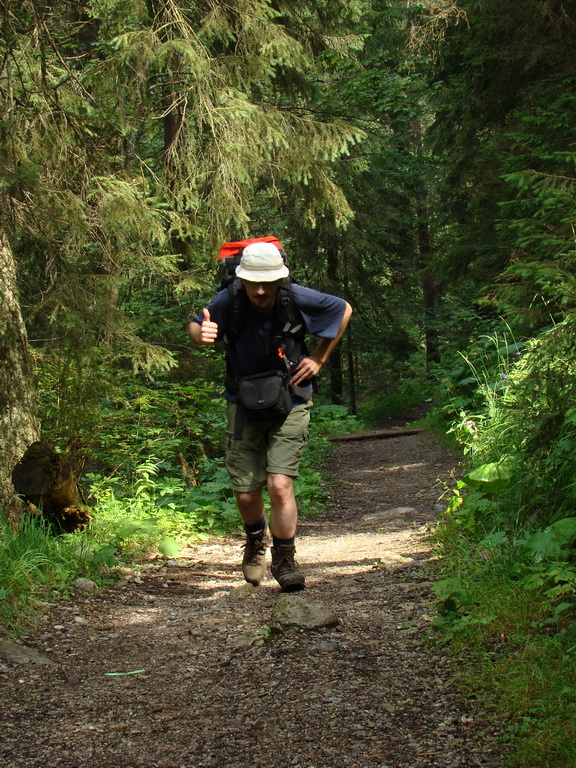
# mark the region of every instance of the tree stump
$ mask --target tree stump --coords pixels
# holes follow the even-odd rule
[[[35,442],[29,447],[12,472],[12,481],[17,493],[25,499],[30,510],[41,515],[59,532],[70,532],[86,528],[90,520],[89,508],[85,504],[67,455],[55,452],[51,446],[43,442]]]

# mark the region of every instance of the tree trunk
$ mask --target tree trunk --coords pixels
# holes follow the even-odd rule
[[[426,364],[441,362],[438,344],[437,321],[437,303],[438,299],[437,282],[432,270],[429,266],[423,266],[421,274],[421,283],[423,304]],[[424,213],[423,209],[418,212],[420,217],[419,230],[419,247],[422,265],[430,261],[431,249],[427,224],[424,219]]]
[[[37,414],[37,389],[27,339],[27,334],[21,314],[16,279],[16,267],[11,248],[4,233],[0,231],[0,513],[4,512],[8,519],[14,521],[19,508],[15,498],[11,476],[12,470],[29,445],[38,439],[40,430]]]
[[[328,440],[333,442],[362,440],[383,439],[393,438],[401,436],[408,436],[424,432],[424,428],[400,428],[389,430],[378,430],[339,435],[333,435],[327,436]]]
[[[328,362],[330,377],[331,401],[336,404],[343,404],[343,382],[342,359],[341,347],[336,347],[332,352]]]
[[[341,349],[339,345],[332,352],[328,362],[328,366],[330,373],[331,399],[332,403],[343,404],[344,386]],[[326,249],[327,255],[327,275],[329,282],[331,292],[338,293],[338,248],[335,243],[331,243]]]
[[[31,511],[42,516],[51,523],[56,532],[70,532],[83,529],[89,524],[90,516],[88,507],[84,504],[81,492],[71,467],[68,455],[56,453],[48,444],[38,441],[31,445],[14,469],[12,475],[14,486],[20,495],[24,497]]]
[[[427,365],[440,362],[440,357],[436,324],[437,320],[436,315],[439,291],[437,279],[435,273],[436,266],[433,261],[433,249],[429,232],[425,187],[416,196],[418,259],[420,270],[423,307],[423,326],[425,341],[425,361]],[[422,148],[421,142],[422,128],[420,121],[416,121],[413,126],[414,136],[414,151],[416,155],[421,154]]]
[[[348,330],[347,336],[346,351],[348,363],[348,380],[349,398],[350,410],[356,416],[358,412],[357,404],[356,373],[356,362],[354,354],[353,339],[352,341],[351,330]]]

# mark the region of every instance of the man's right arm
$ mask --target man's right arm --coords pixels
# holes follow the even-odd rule
[[[208,309],[204,307],[203,312],[203,320],[201,324],[193,320],[188,323],[188,333],[193,343],[197,345],[210,343],[214,343],[216,341],[218,334],[218,324],[210,320],[210,313]]]

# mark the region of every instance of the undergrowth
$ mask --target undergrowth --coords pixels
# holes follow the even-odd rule
[[[463,365],[452,366],[453,378],[445,387],[452,397],[443,405],[452,432],[466,455],[467,471],[456,486],[446,491],[447,508],[433,537],[441,564],[435,588],[439,608],[434,623],[442,643],[459,659],[458,679],[464,690],[481,694],[507,726],[509,765],[519,768],[567,768],[576,766],[576,478],[576,369],[572,352],[576,338],[576,319],[570,318],[527,343],[517,343],[506,328],[471,345],[474,355],[460,355]]]
[[[567,561],[546,553],[546,541],[533,534],[511,541],[494,534],[481,537],[461,527],[451,519],[450,509],[435,535],[436,550],[441,556],[442,567],[435,585],[438,612],[434,622],[443,643],[459,660],[456,681],[465,693],[482,698],[485,704],[505,726],[505,739],[509,748],[509,765],[519,768],[565,768],[576,765],[576,745],[574,724],[576,720],[576,635],[573,570]]]
[[[80,567],[88,574],[89,570],[84,548],[70,538],[56,538],[47,525],[40,519],[26,515],[20,521],[17,531],[0,521],[0,625],[7,632],[15,632],[25,625],[29,616],[47,602],[70,594],[72,580]]]

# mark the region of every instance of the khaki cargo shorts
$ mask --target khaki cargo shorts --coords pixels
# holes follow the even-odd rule
[[[230,478],[231,487],[236,492],[248,492],[266,486],[268,473],[283,474],[294,478],[298,476],[299,465],[309,434],[310,409],[313,402],[294,406],[285,421],[251,422],[245,416],[241,440],[234,440],[234,428],[237,404],[228,402],[228,421],[226,451],[226,465]]]

